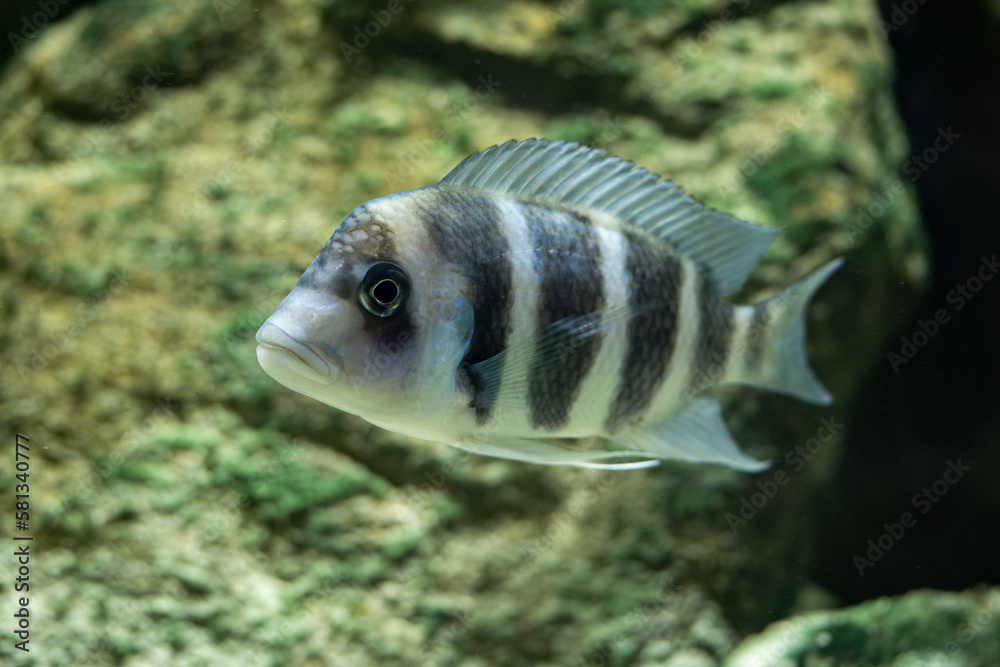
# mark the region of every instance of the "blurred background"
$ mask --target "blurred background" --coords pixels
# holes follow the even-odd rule
[[[964,298],[960,290],[1000,248],[1000,226],[993,222],[1000,207],[1000,193],[992,184],[1000,172],[995,157],[1000,146],[1000,129],[991,117],[992,109],[1000,108],[1000,93],[995,85],[996,75],[981,66],[999,58],[997,3],[968,3],[959,10],[928,4],[894,30],[893,13],[911,8],[904,3],[880,3],[896,65],[894,94],[911,145],[909,176],[913,179],[933,258],[932,279],[915,313],[886,351],[901,352],[903,336],[910,337],[940,308],[956,315],[912,361],[894,370],[888,361],[873,369],[859,403],[858,420],[838,472],[839,483],[853,492],[841,503],[827,505],[823,519],[838,526],[827,535],[816,577],[851,601],[900,592],[921,586],[958,590],[982,581],[998,582],[1000,563],[990,555],[997,550],[1000,532],[987,528],[1000,522],[1000,502],[992,479],[1000,467],[1000,431],[994,406],[1000,405],[1000,347],[996,344],[1000,323],[1000,293],[990,281],[959,310]],[[854,548],[845,537],[860,526],[877,533],[880,520],[871,509],[895,501],[906,510],[908,490],[917,490],[939,478],[947,460],[960,457],[982,470],[923,520],[897,564],[862,579],[842,576],[835,564]],[[925,167],[917,163],[923,151],[933,147],[942,129],[962,135],[962,128],[969,128],[947,153]]]
[[[767,0],[446,2],[294,0],[15,2],[0,6],[0,505],[14,507],[14,433],[31,437],[30,529],[16,532],[11,514],[0,523],[0,538],[32,535],[30,653],[5,625],[0,660],[27,665],[739,665],[796,664],[991,665],[1000,660],[1000,526],[998,386],[997,176],[1000,6],[988,0],[967,3]],[[810,357],[837,402],[823,409],[745,388],[720,391],[729,427],[746,451],[776,463],[759,476],[679,463],[629,474],[546,468],[480,458],[379,430],[275,384],[256,365],[254,335],[345,215],[363,201],[437,181],[467,154],[514,137],[586,142],[679,182],[705,205],[784,230],[735,301],[763,299],[837,255],[848,260],[809,310]],[[0,614],[17,611],[13,547],[0,558]]]

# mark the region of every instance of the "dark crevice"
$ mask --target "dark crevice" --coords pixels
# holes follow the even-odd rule
[[[703,104],[695,113],[687,109],[683,115],[666,112],[644,98],[637,98],[628,92],[630,78],[628,74],[598,73],[590,64],[572,56],[543,61],[515,58],[487,51],[462,43],[445,43],[436,35],[419,27],[399,26],[399,32],[390,39],[374,39],[350,65],[357,74],[363,74],[377,61],[390,69],[392,60],[418,60],[422,67],[444,80],[457,78],[465,83],[473,93],[491,88],[496,97],[490,103],[538,112],[551,116],[563,114],[611,115],[623,114],[646,117],[658,123],[665,132],[684,138],[696,139],[724,114],[723,102]],[[348,40],[355,24],[337,25],[333,30]],[[356,76],[355,81],[366,81],[370,77]]]
[[[648,99],[632,97],[627,90],[631,78],[624,74],[598,73],[587,63],[572,57],[543,62],[517,59],[481,50],[465,44],[445,43],[431,33],[418,30],[399,40],[386,40],[385,46],[393,49],[392,53],[372,54],[374,59],[393,55],[420,60],[425,67],[442,74],[457,77],[474,90],[492,77],[501,83],[497,88],[499,102],[508,106],[550,115],[571,113],[590,114],[603,112],[609,115],[622,114],[646,117],[658,123],[665,132],[693,140],[708,129],[723,113],[723,105],[704,106],[697,122],[657,109]]]
[[[1000,467],[999,421],[994,407],[1000,403],[1000,350],[995,343],[1000,324],[1000,278],[995,277],[959,309],[954,290],[976,276],[985,259],[1000,253],[1000,228],[991,219],[1000,206],[996,160],[1000,139],[994,111],[1000,106],[1000,95],[983,64],[1000,62],[1000,22],[984,1],[953,5],[881,1],[881,18],[897,60],[896,96],[914,156],[919,158],[948,127],[961,136],[913,181],[912,174],[899,174],[916,188],[933,255],[933,279],[914,318],[908,318],[871,369],[869,385],[861,396],[834,487],[843,491],[827,499],[816,519],[821,526],[813,577],[847,604],[924,587],[961,591],[981,583],[1000,584],[1000,532],[1000,498],[995,480]],[[913,356],[894,368],[885,355],[904,353],[904,340],[923,342],[907,350]],[[948,472],[950,462],[971,468],[960,478]],[[935,315],[943,309],[949,320],[935,325]],[[913,525],[900,528],[903,514],[911,514]],[[939,481],[950,476],[954,484]]]
[[[441,41],[440,36],[413,22],[387,25],[386,30],[394,30],[392,37],[374,38],[353,59],[351,66],[357,74],[369,69],[375,61],[385,65],[395,58],[418,60],[423,67],[444,79],[458,78],[475,91],[483,86],[484,81],[497,81],[497,99],[492,102],[553,116],[561,114],[614,115],[624,114],[647,118],[656,122],[664,132],[690,140],[698,139],[733,106],[727,99],[704,100],[675,113],[656,105],[649,98],[637,96],[629,90],[635,72],[609,72],[570,53],[563,53],[548,59],[510,57],[480,49],[465,43]],[[694,39],[713,28],[724,16],[732,16],[730,22],[765,14],[785,2],[755,2],[751,0],[743,10],[740,2],[733,2],[719,12],[694,19],[669,35],[657,46],[666,51],[671,44],[682,39]],[[356,28],[372,20],[363,6],[357,6],[343,14],[326,16],[326,25],[338,36],[335,48],[340,49],[340,41],[349,45],[356,35]],[[359,76],[355,80],[366,81],[369,77]]]
[[[148,76],[147,71],[137,71],[124,78],[120,95],[107,96],[111,100],[106,106],[63,95],[47,89],[39,96],[47,101],[47,109],[59,119],[82,123],[121,122],[140,116],[146,108],[142,103],[151,88],[160,85],[172,87],[196,85],[211,71],[211,67],[203,68],[189,76],[178,76],[179,68],[167,64],[160,67],[164,73],[170,73],[163,77],[163,81],[152,86],[148,83],[144,86],[144,78]],[[143,89],[142,98],[138,97],[137,89]],[[40,87],[45,88],[44,84],[39,83]]]
[[[742,19],[763,16],[767,14],[776,7],[791,2],[792,0],[763,1],[759,0],[735,0],[725,7],[711,13],[697,16],[669,34],[659,45],[665,49],[672,51],[675,44],[685,39],[696,39],[703,34],[714,34],[721,26],[730,25]]]

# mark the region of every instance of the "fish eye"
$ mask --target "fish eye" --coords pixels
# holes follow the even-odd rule
[[[381,318],[390,316],[397,312],[405,302],[409,295],[410,287],[409,279],[400,267],[392,263],[386,262],[381,262],[372,266],[366,274],[359,287],[358,297],[361,304],[369,313]]]

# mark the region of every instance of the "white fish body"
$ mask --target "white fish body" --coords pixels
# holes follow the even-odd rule
[[[723,464],[751,472],[767,466],[741,453],[721,420],[718,403],[705,392],[725,382],[753,385],[823,405],[832,399],[809,369],[804,350],[804,312],[810,297],[842,262],[837,259],[773,299],[751,306],[731,306],[718,298],[738,290],[778,230],[755,226],[697,205],[676,186],[635,165],[576,144],[514,140],[470,156],[438,184],[377,199],[357,208],[345,218],[286,299],[258,331],[258,360],[265,371],[283,385],[395,432],[484,454],[538,463],[633,469],[672,459]],[[551,439],[601,436],[619,447],[594,451],[558,446]]]

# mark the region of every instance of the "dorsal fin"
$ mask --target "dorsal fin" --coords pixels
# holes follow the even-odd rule
[[[561,205],[599,211],[645,230],[668,241],[680,252],[708,269],[720,294],[727,295],[740,288],[766,248],[781,230],[749,224],[729,215],[705,208],[684,194],[682,188],[633,163],[575,143],[529,139],[519,142],[512,140],[469,156],[451,171],[439,184],[500,194],[515,199],[557,203]]]

